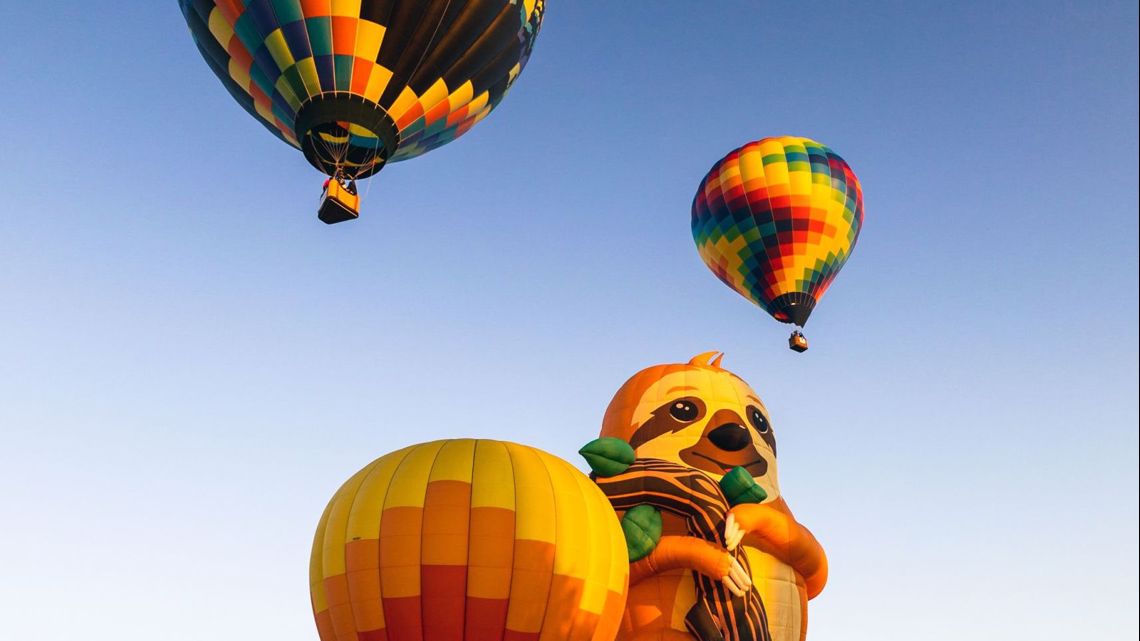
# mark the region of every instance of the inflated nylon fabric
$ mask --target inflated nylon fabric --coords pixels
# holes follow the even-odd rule
[[[615,513],[599,489],[569,463],[533,448],[490,440],[456,439],[416,445],[381,457],[352,477],[334,496],[317,528],[310,568],[313,609],[321,641],[474,641],[613,640],[624,608],[628,577],[624,540]]]
[[[847,163],[830,148],[807,138],[787,136],[761,139],[736,149],[717,162],[701,182],[692,204],[692,233],[702,260],[721,281],[783,323],[795,319],[784,303],[790,298],[802,298],[808,302],[807,315],[826,291],[852,253],[864,220],[861,184]]]
[[[178,0],[202,56],[239,104],[278,137],[299,148],[294,125],[298,111],[312,98],[323,95],[356,96],[385,110],[399,130],[399,149],[388,150],[390,162],[412,158],[458,138],[491,112],[502,100],[528,60],[545,11],[543,0]],[[378,144],[371,132],[355,128],[350,130],[358,148],[373,148]]]

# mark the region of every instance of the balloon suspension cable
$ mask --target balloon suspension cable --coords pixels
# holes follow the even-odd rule
[[[378,135],[375,140],[371,162],[375,164],[379,158],[379,153],[381,146],[383,143]],[[363,194],[361,198],[362,202],[370,193],[373,180],[368,180]],[[373,178],[376,173],[371,173],[367,178]]]
[[[367,198],[370,193],[372,186],[373,180],[370,179],[375,176],[369,176],[364,187],[363,192],[360,196],[361,203]],[[358,192],[360,191],[358,187]]]
[[[344,142],[326,139],[318,133],[312,133],[321,149],[323,150],[329,161],[336,169],[329,175],[338,180],[344,177],[344,166],[348,150],[348,131],[345,127],[345,138]],[[337,123],[337,128],[341,124]]]
[[[332,131],[334,135],[332,141],[333,148],[335,153],[334,157],[338,173],[341,173],[343,164],[346,156],[345,147],[345,143],[347,140],[347,130],[345,130],[345,142],[340,141],[335,134],[339,134],[339,130],[343,127],[341,122],[335,122]]]
[[[333,140],[328,140],[317,133],[316,140],[318,147],[327,163],[335,167],[332,176],[347,179],[355,178],[362,174],[370,174],[375,173],[374,169],[381,157],[380,152],[385,142],[378,136],[372,136],[372,148],[369,155],[366,151],[366,147],[361,146],[357,147],[363,154],[362,159],[368,162],[359,162],[354,164],[352,134],[350,130],[352,124],[346,122],[336,124],[344,134]]]
[[[331,143],[323,138],[320,134],[314,133],[309,135],[314,136],[320,149],[321,149],[329,160],[338,165],[337,160],[337,155]],[[336,171],[335,171],[329,175],[334,178],[336,177]]]

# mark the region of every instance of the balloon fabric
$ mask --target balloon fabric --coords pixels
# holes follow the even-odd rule
[[[806,138],[786,136],[761,139],[736,149],[717,162],[701,182],[692,205],[692,231],[700,256],[711,271],[725,284],[766,311],[777,320],[802,327],[852,253],[863,223],[862,187],[848,164],[829,147]]]
[[[628,579],[627,550],[618,519],[599,488],[568,462],[534,448],[493,440],[455,439],[414,445],[383,456],[353,475],[332,498],[316,530],[310,564],[310,592],[321,641],[524,641],[554,640],[612,641],[622,616]]]
[[[236,101],[265,127],[287,143],[302,150],[309,162],[326,174],[354,178],[370,176],[388,162],[410,159],[450,142],[471,129],[500,103],[528,60],[544,14],[544,0],[178,0],[200,54]]]

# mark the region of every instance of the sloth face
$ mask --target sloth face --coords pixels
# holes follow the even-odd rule
[[[691,363],[687,366],[659,366],[658,376],[646,379],[647,370],[634,377],[616,396],[606,416],[602,435],[625,437],[639,457],[664,459],[699,469],[718,479],[734,467],[741,466],[750,473],[773,500],[778,496],[775,437],[767,411],[762,402],[750,386],[732,373],[715,366],[695,366]]]

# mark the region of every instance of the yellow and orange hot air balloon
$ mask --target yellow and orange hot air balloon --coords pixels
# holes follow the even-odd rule
[[[443,440],[412,446],[381,457],[347,480],[329,503],[316,532],[310,566],[312,604],[321,641],[613,641],[625,606],[628,572],[625,540],[613,509],[596,485],[565,461],[531,447],[489,440]]]

